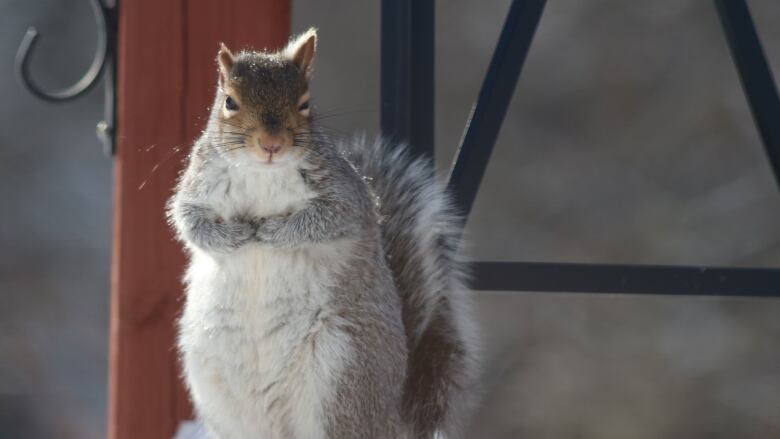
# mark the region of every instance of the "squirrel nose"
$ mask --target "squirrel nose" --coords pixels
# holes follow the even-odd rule
[[[260,146],[265,152],[273,154],[277,153],[281,148],[281,144],[277,142],[272,142],[274,143],[264,143]]]

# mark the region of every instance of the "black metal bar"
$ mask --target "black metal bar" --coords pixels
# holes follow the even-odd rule
[[[518,262],[476,262],[474,288],[478,290],[496,290],[542,292],[601,293],[675,295],[769,297],[780,297],[780,269],[755,268],[695,267],[638,265],[618,265]]]
[[[476,103],[472,110],[467,127],[457,153],[448,182],[448,188],[454,195],[456,204],[464,215],[468,215],[476,195],[523,65],[545,5],[545,0],[514,0],[511,5],[507,17]]]
[[[408,142],[414,154],[433,156],[434,134],[434,0],[382,0],[381,32],[381,128],[384,135],[397,142]]]
[[[747,5],[744,0],[715,0],[721,23],[726,35],[732,56],[737,67],[742,85],[750,106],[753,117],[758,129],[771,163],[777,183],[780,185],[780,101],[775,83]]]
[[[411,0],[383,0],[381,7],[381,70],[380,74],[381,102],[380,125],[384,135],[395,140],[408,139],[411,98],[411,82],[410,66],[411,58],[409,53],[411,34],[411,23],[410,16]]]

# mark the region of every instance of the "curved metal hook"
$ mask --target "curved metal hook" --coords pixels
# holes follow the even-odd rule
[[[26,88],[38,98],[52,102],[65,102],[76,98],[82,95],[95,85],[103,72],[107,56],[108,42],[106,15],[106,10],[100,0],[90,0],[96,20],[98,35],[96,55],[89,69],[81,79],[70,87],[59,91],[47,92],[38,87],[30,78],[29,66],[31,53],[37,43],[38,31],[33,27],[29,28],[18,50],[15,62],[17,75]]]

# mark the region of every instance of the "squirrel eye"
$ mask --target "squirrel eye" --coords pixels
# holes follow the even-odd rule
[[[298,111],[301,112],[309,109],[309,102],[308,100],[304,102],[298,107]]]
[[[225,108],[230,111],[237,111],[239,108],[238,104],[235,101],[232,97],[228,96],[227,97],[225,101]]]

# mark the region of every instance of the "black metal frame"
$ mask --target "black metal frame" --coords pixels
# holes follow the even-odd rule
[[[477,262],[475,266],[475,288],[489,290],[639,294],[741,296],[750,297],[780,297],[780,268],[740,268],[522,262]],[[408,142],[416,153],[433,157],[434,13],[432,0],[382,0],[382,32],[381,125],[383,132],[396,140]],[[471,209],[520,73],[545,5],[545,0],[513,0],[477,100],[470,115],[448,182],[458,207],[467,216]],[[780,98],[745,0],[714,0],[750,107],[777,180],[780,186]]]

